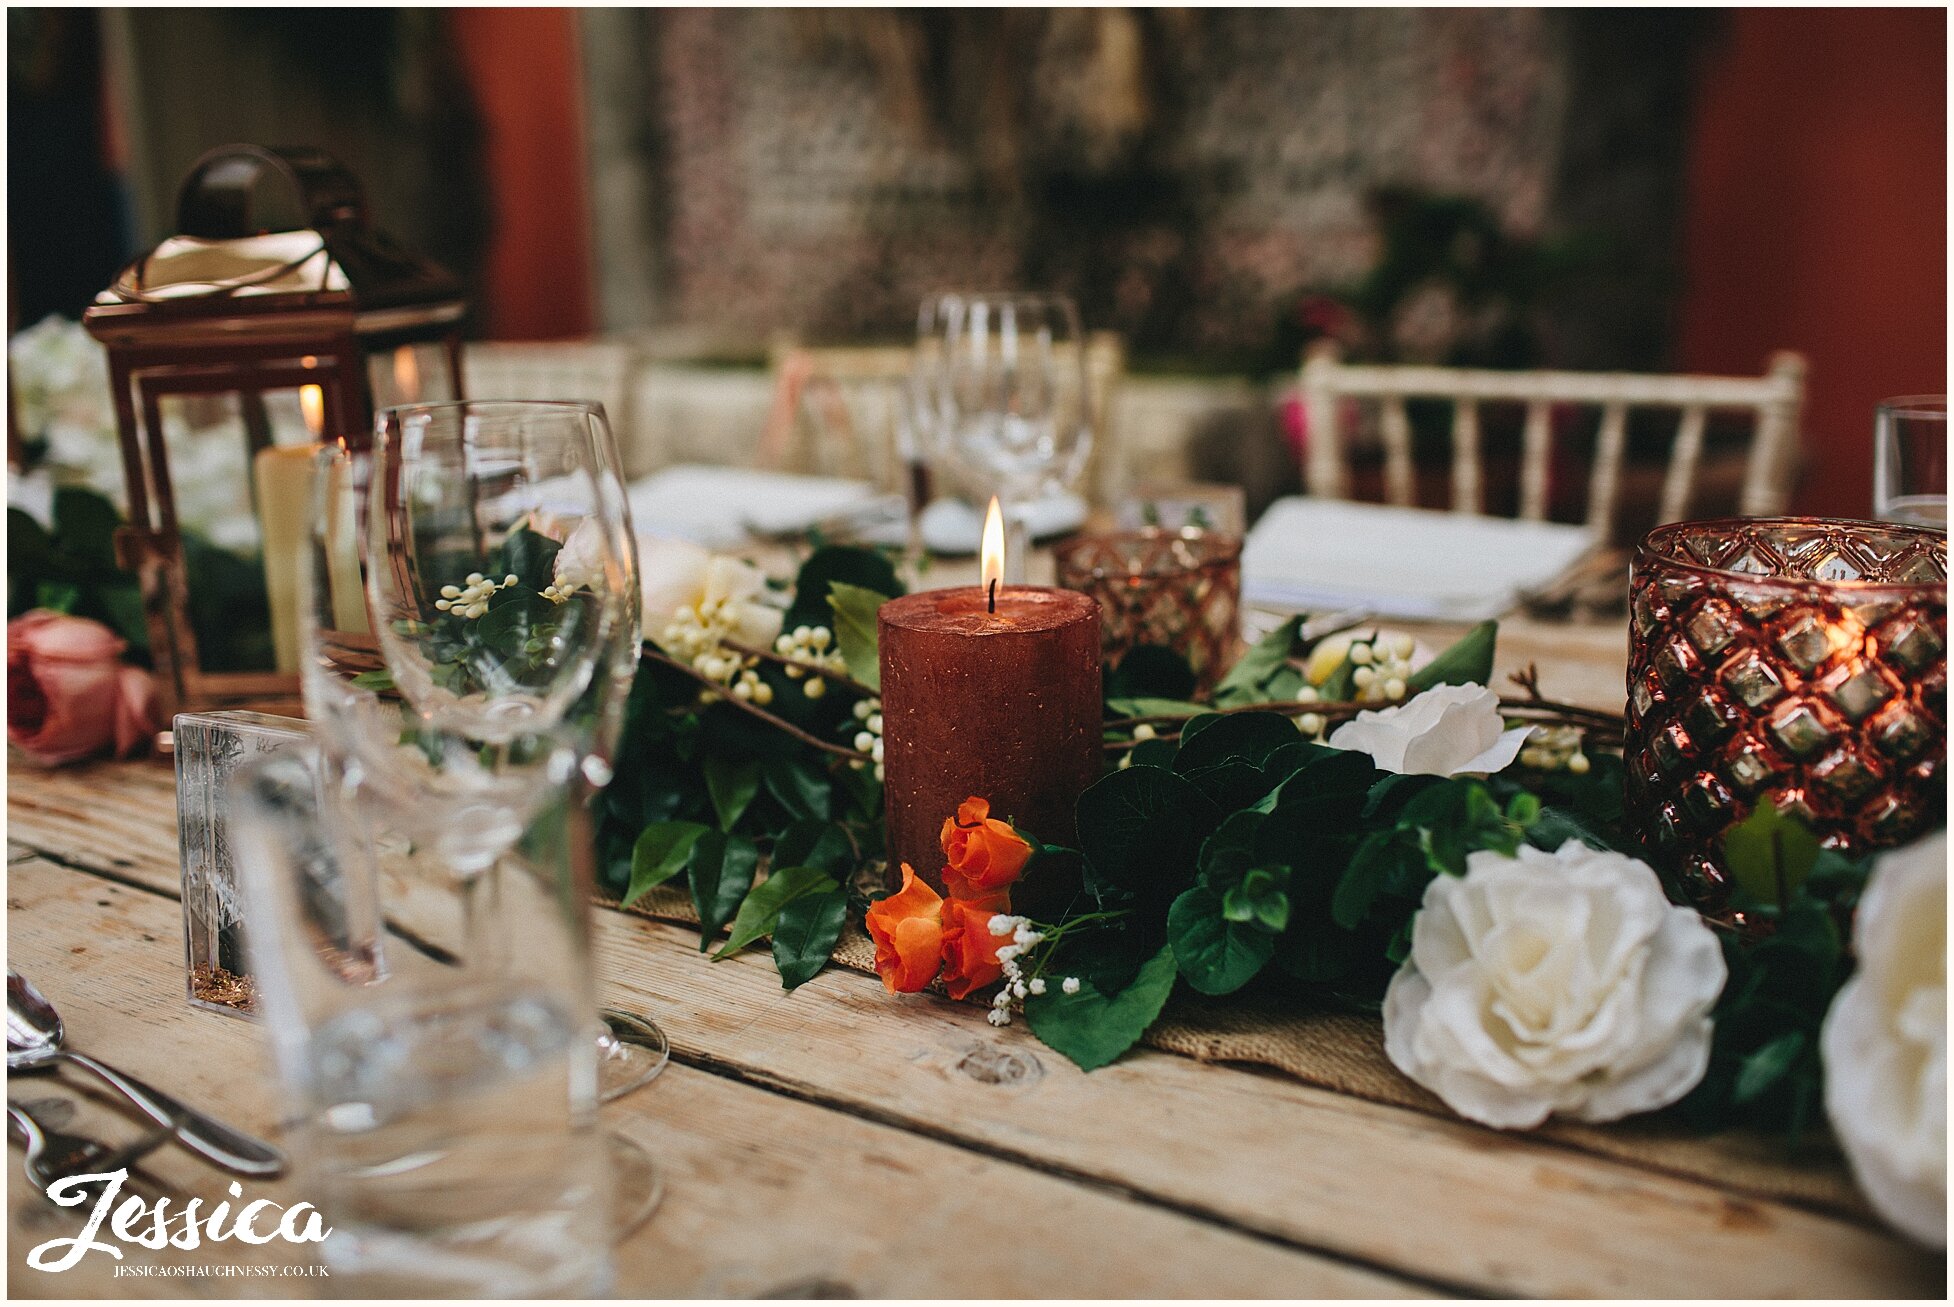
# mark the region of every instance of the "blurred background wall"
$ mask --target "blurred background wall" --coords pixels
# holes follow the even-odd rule
[[[9,11],[10,316],[16,326],[79,309],[124,260],[172,228],[174,186],[197,153],[229,140],[323,145],[363,176],[382,225],[463,273],[477,289],[476,333],[501,340],[629,333],[669,357],[757,363],[775,339],[899,339],[923,293],[950,284],[1041,284],[1075,292],[1090,325],[1123,331],[1140,371],[1263,378],[1291,369],[1331,295],[1371,315],[1374,353],[1469,363],[1759,372],[1772,349],[1801,349],[1811,366],[1801,509],[1855,515],[1868,503],[1872,404],[1884,395],[1946,389],[1945,15],[1940,11],[1134,10],[13,10]]]

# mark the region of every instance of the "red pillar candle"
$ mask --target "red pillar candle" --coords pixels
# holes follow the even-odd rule
[[[998,586],[994,612],[985,586],[927,591],[889,601],[878,612],[887,828],[892,883],[904,861],[941,891],[940,828],[967,796],[988,798],[993,817],[1009,819],[1049,844],[1073,842],[1075,801],[1103,768],[1099,609],[1092,597],[1072,591],[1026,586]],[[1022,911],[1046,899],[1034,872],[1013,905]]]

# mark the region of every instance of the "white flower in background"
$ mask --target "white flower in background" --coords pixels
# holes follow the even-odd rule
[[[1880,856],[1858,906],[1852,935],[1859,968],[1837,995],[1821,1035],[1827,1113],[1860,1184],[1881,1216],[1911,1237],[1939,1249],[1946,1245],[1947,1073],[1946,978],[1946,925],[1947,839],[1944,831],[1908,847]]]
[[[783,613],[757,600],[765,591],[765,575],[744,561],[715,555],[688,541],[643,537],[640,542],[640,569],[645,629],[669,655],[687,663],[702,677],[727,686],[733,696],[762,705],[772,702],[773,688],[758,675],[758,657],[729,647],[729,643],[751,649],[768,647],[778,635]]]
[[[594,518],[583,518],[559,549],[554,562],[553,583],[542,590],[543,598],[560,603],[581,590],[602,589],[610,556],[602,525]]]
[[[1708,1065],[1712,1027],[1709,1014],[1727,980],[1719,941],[1693,910],[1670,905],[1653,870],[1638,860],[1569,841],[1553,854],[1523,846],[1512,859],[1488,850],[1469,854],[1465,876],[1439,875],[1430,883],[1414,923],[1412,953],[1387,990],[1383,1012],[1386,1052],[1395,1066],[1463,1116],[1497,1128],[1532,1128],[1554,1113],[1598,1123],[1673,1104],[1700,1081]]]
[[[1396,707],[1364,711],[1335,731],[1327,741],[1332,747],[1367,753],[1381,770],[1404,774],[1449,776],[1497,772],[1513,762],[1532,730],[1528,726],[1504,731],[1497,695],[1482,685],[1439,685]]]

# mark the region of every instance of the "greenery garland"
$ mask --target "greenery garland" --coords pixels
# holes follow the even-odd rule
[[[1038,923],[1017,975],[1077,977],[1077,986],[1035,985],[1023,1000],[1025,1020],[1038,1038],[1087,1069],[1110,1062],[1141,1038],[1179,983],[1208,996],[1264,987],[1297,1004],[1372,1011],[1409,948],[1411,923],[1432,877],[1463,874],[1471,852],[1557,847],[1570,838],[1648,858],[1621,830],[1621,718],[1546,700],[1531,670],[1501,705],[1502,716],[1584,736],[1585,771],[1518,765],[1487,777],[1406,776],[1377,770],[1370,758],[1303,737],[1293,717],[1341,720],[1370,705],[1349,702],[1351,664],[1339,663],[1314,702],[1298,703],[1313,646],[1298,617],[1249,649],[1206,702],[1193,700],[1186,665],[1165,650],[1143,650],[1106,678],[1108,772],[1077,804],[1077,848],[1032,843],[1029,875],[1065,877],[1083,888],[1059,919]],[[799,571],[784,626],[833,629],[849,672],[752,649],[773,692],[763,708],[649,644],[631,698],[616,778],[604,797],[600,836],[605,884],[627,907],[656,886],[685,879],[701,924],[701,952],[732,927],[716,959],[768,938],[786,989],[814,976],[834,949],[851,908],[859,914],[882,892],[882,792],[859,728],[875,709],[874,606],[901,590],[886,559],[865,550],[818,548]],[[1718,1006],[1710,1072],[1681,1110],[1705,1128],[1741,1121],[1800,1130],[1818,1109],[1818,1026],[1850,967],[1841,932],[1866,873],[1766,805],[1727,843],[1747,930],[1721,929],[1731,977]],[[1411,675],[1406,691],[1490,681],[1497,628],[1485,623]],[[817,674],[838,691],[815,698],[795,688]]]

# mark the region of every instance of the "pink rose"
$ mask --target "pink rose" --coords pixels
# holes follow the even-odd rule
[[[37,609],[8,623],[8,731],[10,740],[35,762],[52,766],[78,761],[111,749],[118,758],[145,749],[157,728],[154,687],[148,672],[119,662],[127,643],[100,622]]]

